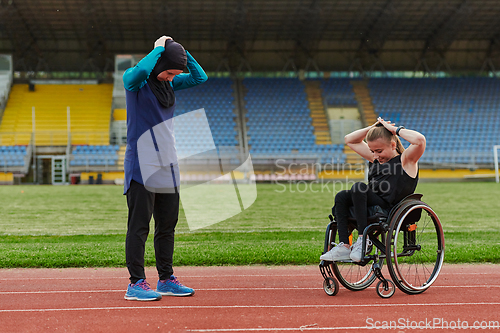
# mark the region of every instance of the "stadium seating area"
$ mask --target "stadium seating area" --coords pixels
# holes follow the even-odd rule
[[[35,106],[36,146],[62,146],[67,145],[67,107],[70,106],[71,132],[72,144],[109,144],[109,127],[112,97],[112,84],[86,85],[49,84],[35,86],[35,91],[29,91],[27,84],[16,84],[12,88],[0,126],[1,144],[8,145],[28,145],[31,139],[32,123],[32,107]]]
[[[498,112],[500,104],[500,80],[492,78],[455,78],[429,79],[371,79],[368,85],[376,110],[383,118],[390,119],[398,124],[406,125],[424,134],[427,139],[427,149],[421,161],[431,163],[493,163],[492,146],[500,143],[500,113]]]
[[[326,105],[335,106],[357,106],[357,102],[352,87],[350,83],[351,79],[329,78],[331,79],[321,80],[321,85],[323,99]]]
[[[247,90],[245,101],[250,151],[254,155],[275,155],[279,157],[286,157],[292,154],[298,154],[318,156],[322,163],[344,163],[345,157],[342,152],[343,145],[316,145],[307,99],[303,83],[297,79],[269,79],[253,78],[243,80],[243,84]]]
[[[27,155],[27,150],[26,146],[0,146],[0,171],[3,171],[1,167],[21,167],[25,166],[25,162]]]
[[[75,146],[72,151],[72,158],[70,162],[70,166],[116,166],[118,159],[118,151],[120,147],[117,145],[87,145],[85,146]]]
[[[493,163],[492,146],[500,143],[500,95],[500,80],[491,78],[476,78],[406,79],[382,78],[368,80],[368,88],[376,113],[385,118],[419,131],[427,137],[427,149],[421,161],[432,164],[455,164],[465,165]],[[72,148],[69,165],[75,169],[108,166],[118,170],[118,145],[109,145],[109,135],[112,85],[37,85],[35,92],[30,92],[27,85],[14,85],[0,126],[0,165],[4,171],[26,166],[29,159],[27,151],[31,138],[31,106],[36,105],[37,145],[67,145],[66,120],[66,105],[71,106],[72,134]],[[315,143],[311,116],[304,84],[298,79],[247,78],[242,81],[244,109],[248,143],[250,152],[255,158],[313,158],[322,163],[345,163],[344,145],[320,145]],[[236,82],[228,78],[212,78],[205,83],[197,87],[176,92],[177,100],[176,116],[203,108],[207,116],[214,142],[218,147],[233,148],[236,156],[243,133],[238,132],[238,111],[235,99]],[[357,102],[349,79],[335,79],[320,80],[323,101],[330,106],[356,106]],[[177,143],[181,151],[204,151],[206,143],[197,139],[190,133],[200,133],[203,122],[194,121],[184,126],[176,126],[176,136],[183,137]],[[123,122],[126,116],[126,109],[115,109],[114,120]]]
[[[234,147],[239,146],[237,125],[235,119],[237,116],[235,112],[236,107],[234,97],[233,80],[224,78],[212,78],[203,84],[189,89],[176,91],[176,116],[184,114],[188,112],[204,108],[216,147],[217,146]],[[176,127],[176,137],[181,134],[184,140],[177,140],[178,148],[184,151],[188,151],[195,146],[199,149],[203,150],[207,142],[197,140],[193,137],[189,137],[189,131],[194,134],[201,129],[196,126],[203,126],[195,121],[192,128],[180,128]]]

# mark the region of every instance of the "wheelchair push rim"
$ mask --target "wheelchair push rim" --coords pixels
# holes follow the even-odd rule
[[[420,201],[412,201],[400,208],[398,212],[403,213],[402,218],[398,218],[398,213],[394,214],[397,221],[393,221],[389,232],[390,240],[388,243],[387,253],[389,253],[387,260],[390,274],[393,280],[400,290],[408,294],[416,294],[424,292],[434,283],[438,276],[442,266],[444,258],[444,238],[441,224],[435,212],[426,204]],[[411,213],[419,215],[419,219],[415,221],[405,222],[405,220]]]
[[[373,269],[373,262],[365,265],[360,265],[351,261],[340,261],[331,263],[332,269],[339,282],[347,289],[353,291],[358,291],[363,290],[370,286],[376,279]],[[381,268],[384,262],[384,258],[379,258],[377,262]],[[380,235],[382,243],[385,243],[385,232]],[[380,250],[373,246],[372,250],[380,254]],[[354,231],[353,235],[353,239],[357,239],[357,236]]]
[[[345,262],[345,263],[340,262],[338,263],[332,263],[332,269],[339,282],[346,288],[352,291],[357,291],[366,289],[368,287],[375,281],[376,277],[373,272],[372,265],[361,266],[354,263]]]

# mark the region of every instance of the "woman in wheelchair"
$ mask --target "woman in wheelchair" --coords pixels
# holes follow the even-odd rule
[[[340,191],[335,197],[335,203],[332,212],[336,219],[339,238],[339,244],[321,256],[320,259],[326,261],[332,261],[351,260],[357,262],[362,260],[362,237],[363,231],[367,226],[367,207],[377,205],[385,209],[389,209],[408,195],[412,194],[416,188],[418,180],[418,161],[425,151],[426,139],[421,133],[407,129],[402,126],[397,127],[389,121],[378,118],[376,123],[365,128],[357,130],[345,136],[345,143],[358,154],[369,162],[368,184],[361,182],[355,183],[350,190]],[[359,235],[356,242],[350,247],[349,242],[348,218],[351,206],[353,209]],[[399,136],[410,142],[410,146],[405,150],[398,137]],[[366,248],[370,249],[371,241],[367,238]]]

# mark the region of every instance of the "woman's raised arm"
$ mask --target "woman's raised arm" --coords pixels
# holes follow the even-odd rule
[[[410,146],[405,150],[401,156],[401,161],[403,168],[409,175],[413,177],[417,175],[418,169],[418,161],[423,154],[425,150],[426,146],[426,139],[424,135],[416,131],[404,128],[401,128],[398,133],[400,137],[401,137],[410,143]],[[398,128],[392,124],[383,120],[384,119],[379,118],[379,122],[383,124],[385,128],[386,128],[395,135]]]
[[[344,139],[346,144],[359,155],[370,162],[373,162],[374,160],[373,154],[367,144],[364,140],[369,130],[373,127],[379,123],[378,121],[372,125],[355,131],[351,133],[346,135]]]

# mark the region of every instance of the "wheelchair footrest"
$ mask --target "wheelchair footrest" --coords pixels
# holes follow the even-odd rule
[[[325,280],[328,278],[333,278],[333,273],[330,267],[331,266],[329,261],[324,261],[322,260],[319,265],[320,272]]]
[[[322,260],[319,265],[320,271],[324,279],[323,283],[323,287],[326,294],[330,296],[334,296],[338,293],[339,289],[339,285],[337,281],[333,276],[333,273],[330,267],[332,267],[331,266],[330,262]]]

